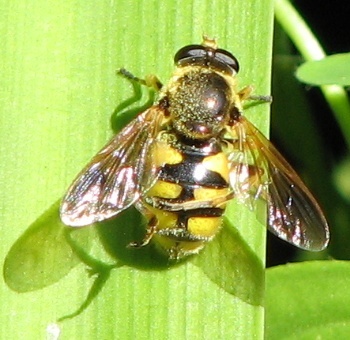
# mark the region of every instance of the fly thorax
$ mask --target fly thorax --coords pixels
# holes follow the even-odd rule
[[[205,72],[201,69],[188,72],[178,79],[178,86],[168,93],[169,106],[168,109],[171,117],[172,125],[176,132],[190,139],[207,139],[211,137],[216,136],[220,133],[229,119],[232,93],[230,86],[222,76],[216,72],[212,71]]]

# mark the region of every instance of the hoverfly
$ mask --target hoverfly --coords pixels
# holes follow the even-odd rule
[[[176,69],[168,84],[163,87],[158,80],[142,82],[152,84],[159,89],[159,97],[155,104],[140,114],[106,145],[91,161],[73,182],[62,202],[60,212],[62,221],[69,226],[80,227],[111,218],[134,204],[148,220],[144,239],[129,245],[136,247],[146,246],[152,238],[174,259],[197,253],[220,229],[226,203],[234,198],[253,209],[258,200],[265,200],[267,208],[268,227],[274,234],[300,248],[317,251],[325,248],[329,240],[329,229],[322,211],[310,192],[292,168],[269,141],[242,114],[242,103],[248,99],[253,99],[250,86],[237,92],[236,78],[239,68],[238,60],[228,51],[218,48],[215,40],[204,38],[203,44],[185,46],[178,51],[174,58]],[[127,71],[123,71],[124,75],[131,77]]]

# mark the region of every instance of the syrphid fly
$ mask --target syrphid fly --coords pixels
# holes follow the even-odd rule
[[[174,56],[176,68],[169,82],[163,86],[155,77],[140,81],[159,89],[158,98],[154,105],[141,113],[107,144],[79,174],[69,189],[61,204],[60,212],[62,221],[67,225],[75,227],[84,226],[113,217],[133,205],[147,218],[147,224],[144,239],[129,245],[140,248],[153,240],[167,252],[170,258],[178,259],[184,256],[197,253],[208,241],[212,240],[220,229],[227,202],[233,199],[254,209],[257,202],[262,200],[266,202],[268,227],[274,234],[300,248],[316,251],[324,249],[329,242],[329,229],[325,218],[317,202],[297,174],[264,135],[243,116],[243,101],[253,98],[250,87],[237,91],[236,78],[239,68],[238,60],[229,52],[218,48],[215,40],[204,38],[202,45],[191,45],[181,48]],[[123,74],[131,78],[130,74],[124,70]]]

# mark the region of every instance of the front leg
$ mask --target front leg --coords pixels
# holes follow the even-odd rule
[[[136,82],[142,85],[152,88],[158,92],[159,91],[160,91],[163,86],[163,85],[156,75],[147,75],[144,80],[134,75],[130,72],[124,68],[122,68],[117,72],[126,78]]]

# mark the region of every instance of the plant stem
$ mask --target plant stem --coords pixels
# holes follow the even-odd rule
[[[306,61],[318,60],[326,57],[326,54],[319,42],[309,27],[297,11],[288,0],[275,0],[275,13],[276,19],[282,27]],[[320,87],[325,98],[333,112],[346,141],[348,148],[350,148],[350,104],[346,92],[343,87],[336,85],[325,85]]]

